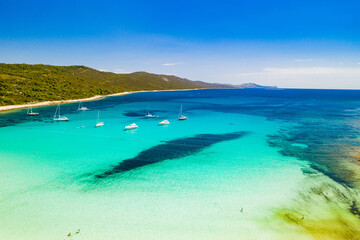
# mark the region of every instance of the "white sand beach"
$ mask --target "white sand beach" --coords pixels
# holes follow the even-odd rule
[[[92,97],[81,99],[60,100],[56,101],[49,101],[33,103],[26,104],[14,105],[0,106],[0,112],[26,108],[33,107],[40,107],[44,106],[55,105],[59,103],[67,103],[82,102],[98,100],[102,99],[106,97],[118,96],[130,94],[134,93],[147,92],[171,91],[182,91],[199,90],[197,89],[180,89],[178,90],[175,89],[171,90],[159,90],[139,91],[135,91],[123,92],[106,95],[97,95]]]

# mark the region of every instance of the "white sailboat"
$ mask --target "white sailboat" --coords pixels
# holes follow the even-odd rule
[[[99,111],[98,109],[98,114],[96,124],[95,128],[96,127],[100,127],[104,125],[104,122],[100,122],[99,119]]]
[[[164,121],[159,122],[159,125],[168,125],[171,123],[167,120],[162,120]]]
[[[151,114],[149,111],[149,106],[146,114],[145,117],[150,118],[155,118],[155,115]]]
[[[78,107],[78,111],[88,111],[89,109],[81,104],[83,103],[81,102],[80,102]]]
[[[187,118],[187,117],[182,115],[182,105],[181,103],[180,112],[179,110],[178,120],[186,120]]]
[[[134,123],[131,124],[125,127],[125,130],[137,129],[139,127]]]
[[[60,102],[57,107],[54,115],[54,119],[52,120],[57,121],[69,121],[69,120],[68,118],[64,116],[65,117],[61,117],[60,112]]]
[[[27,116],[36,116],[40,114],[36,112],[34,112],[32,111],[32,107],[28,108],[27,112]]]

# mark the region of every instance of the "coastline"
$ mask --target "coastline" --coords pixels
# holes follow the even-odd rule
[[[216,122],[206,126],[206,132],[213,130],[215,125],[222,132],[232,131],[238,127],[255,133],[237,143],[225,142],[218,148],[204,149],[204,155],[197,155],[191,160],[185,159],[177,161],[168,161],[164,167],[151,169],[138,173],[145,175],[146,184],[143,177],[137,178],[130,174],[112,185],[96,185],[84,186],[84,174],[89,174],[87,166],[101,166],[108,163],[108,157],[113,155],[113,149],[122,154],[126,151],[125,159],[145,149],[154,149],[162,135],[157,140],[152,131],[142,131],[142,138],[151,139],[154,144],[131,137],[141,132],[125,133],[130,144],[121,144],[125,138],[117,138],[122,129],[122,124],[114,124],[111,131],[106,132],[97,128],[79,128],[79,121],[70,121],[65,129],[61,124],[40,124],[36,121],[31,127],[12,127],[1,131],[2,149],[0,156],[4,164],[1,170],[2,190],[10,196],[0,210],[4,217],[0,233],[9,239],[25,239],[27,234],[40,240],[49,235],[61,237],[81,222],[81,235],[89,239],[100,239],[104,231],[110,234],[105,237],[113,238],[120,235],[141,238],[149,236],[172,238],[176,235],[181,236],[181,229],[187,229],[192,231],[192,235],[183,236],[192,239],[205,237],[209,239],[225,238],[234,239],[240,235],[258,238],[285,240],[289,238],[329,240],[327,239],[358,239],[359,234],[357,212],[359,195],[356,189],[352,190],[338,183],[320,172],[302,171],[308,168],[308,164],[292,156],[279,155],[278,150],[269,144],[266,139],[282,129],[288,134],[293,131],[292,126],[285,122],[269,121],[262,117],[247,115],[239,118],[237,114],[226,113],[226,120],[230,122],[241,120],[235,125],[221,124],[224,118],[217,118]],[[198,95],[202,89],[162,90],[124,92],[101,96],[96,96],[84,99],[90,101],[140,92],[169,92],[165,97],[173,91],[196,91],[186,95]],[[172,127],[175,139],[182,139],[203,129],[197,128],[185,128],[182,121],[176,130],[176,123]],[[191,126],[201,126],[208,119],[222,112],[192,115]],[[286,143],[302,152],[301,144],[312,146],[306,141],[299,141],[283,137],[278,139],[287,142],[277,146],[287,146]],[[133,235],[135,223],[145,230],[150,223],[160,227],[156,232],[144,230]],[[102,114],[118,112],[129,107],[119,104],[120,109],[104,108]],[[119,214],[125,216],[131,210],[131,217],[121,223],[122,229],[117,223]],[[50,218],[56,218],[56,223],[44,230],[43,222]],[[99,199],[98,208],[84,215],[84,209],[92,209],[93,203]],[[258,189],[261,194],[267,194],[264,201],[257,198],[254,189]],[[34,222],[23,222],[12,224],[19,217],[25,219],[34,219]],[[97,221],[99,209],[107,218],[103,221]],[[243,143],[241,152],[227,151]],[[354,147],[354,155],[360,159],[360,150]],[[44,181],[51,182],[38,190],[37,186]],[[199,198],[194,198],[199,189],[205,189]],[[164,220],[159,221],[153,212],[159,212]],[[144,102],[138,102],[134,109],[142,109]],[[49,140],[58,130],[65,133]],[[216,174],[220,177],[215,181],[206,181]],[[225,155],[231,161],[226,164],[221,163]],[[166,232],[169,226],[180,231]],[[136,202],[140,194],[148,197]],[[67,151],[58,150],[58,145],[66,147]],[[180,199],[176,193],[178,189],[183,192]],[[193,221],[189,221],[195,214],[200,217]],[[210,228],[215,229],[206,235],[205,230]],[[143,99],[143,95],[139,94],[132,97]],[[272,189],[282,189],[274,195]],[[15,232],[20,226],[25,232]],[[20,172],[13,174],[12,169],[19,169]],[[210,97],[216,93],[205,91]],[[198,163],[203,162],[210,167],[204,167]],[[70,179],[57,183],[56,179]],[[152,120],[138,119],[153,124]],[[250,185],[243,182],[245,175]],[[64,177],[64,172],[70,175],[75,177]],[[100,101],[99,105],[105,104],[109,101]],[[239,208],[244,206],[244,212],[239,212]],[[346,166],[342,164],[338,166],[345,170]],[[128,147],[133,143],[137,149]],[[44,199],[39,208],[39,199]],[[238,98],[246,103],[248,99]],[[94,112],[89,122],[94,120]],[[85,193],[95,188],[89,195]],[[115,202],[119,207],[114,210]],[[208,99],[203,105],[209,105]],[[258,159],[270,159],[262,162]],[[246,227],[239,229],[239,224]],[[178,164],[183,160],[184,166]],[[172,129],[158,128],[168,131]],[[138,219],[146,219],[139,223]],[[53,154],[57,151],[62,155]],[[222,191],[227,193],[224,198]],[[178,103],[176,99],[171,104]],[[221,186],[236,186],[229,188]],[[263,173],[259,179],[259,172]],[[255,229],[262,229],[259,233]],[[348,150],[351,146],[345,145]],[[88,148],[86,153],[82,150]],[[66,101],[78,101],[83,99]]]
[[[26,108],[31,107],[41,107],[46,106],[55,105],[59,103],[68,103],[83,102],[99,100],[103,99],[107,97],[119,96],[131,94],[135,93],[148,92],[172,91],[189,91],[203,89],[205,88],[195,88],[193,89],[180,89],[160,90],[149,90],[135,91],[123,92],[105,95],[97,95],[92,97],[80,99],[59,100],[55,101],[48,101],[33,103],[26,104],[14,105],[0,106],[0,112],[4,112],[9,111]]]

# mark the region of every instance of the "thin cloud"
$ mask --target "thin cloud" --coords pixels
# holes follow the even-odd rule
[[[123,69],[113,69],[113,71],[111,72],[119,74],[130,73],[130,72]]]
[[[293,62],[312,62],[320,60],[322,60],[322,58],[298,58],[293,60],[295,61]]]
[[[312,58],[308,58],[306,59],[294,59],[295,62],[310,62],[315,61],[320,59]]]
[[[111,70],[105,69],[98,69],[99,71],[106,72],[110,72],[118,74],[125,73],[130,73],[130,72],[123,69],[115,69]]]
[[[264,68],[263,71],[259,72],[253,72],[236,74],[239,76],[274,76],[295,75],[321,75],[340,74],[359,75],[360,77],[360,68],[347,68],[327,67],[300,67],[296,68]]]
[[[161,65],[166,66],[172,66],[184,64],[180,62],[177,63],[165,63]]]
[[[359,89],[360,87],[359,83],[360,75],[360,67],[291,67],[287,68],[265,68],[260,71],[254,72],[246,72],[228,75],[226,77],[238,82],[255,82],[262,85],[277,85],[281,87],[310,88],[327,88],[340,89],[338,88],[347,89]]]

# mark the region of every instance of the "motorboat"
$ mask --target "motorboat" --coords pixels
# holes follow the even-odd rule
[[[134,123],[131,124],[125,127],[125,130],[137,129],[139,127]]]
[[[168,125],[171,123],[167,120],[162,120],[164,121],[159,122],[159,125]]]

